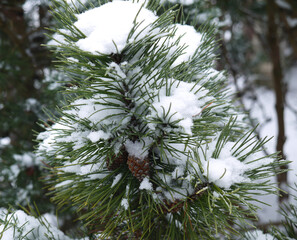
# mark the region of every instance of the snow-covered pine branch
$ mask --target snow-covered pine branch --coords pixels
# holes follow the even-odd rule
[[[53,172],[50,182],[54,201],[61,205],[68,203],[76,207],[81,216],[92,232],[99,232],[104,240],[108,237],[138,237],[154,239],[166,238],[171,239],[195,239],[199,236],[208,237],[214,233],[230,231],[234,220],[254,215],[255,206],[251,202],[250,190],[274,191],[264,179],[273,174],[278,162],[275,155],[264,157],[257,152],[266,141],[258,142],[242,121],[242,114],[235,108],[230,100],[228,90],[224,89],[225,74],[214,69],[213,63],[215,58],[213,51],[215,47],[213,28],[207,28],[200,34],[193,27],[174,23],[176,11],[170,10],[157,17],[156,10],[148,10],[147,5],[128,1],[114,1],[79,14],[65,3],[63,11],[57,10],[55,15],[65,27],[56,31],[50,46],[55,46],[63,64],[62,69],[72,77],[71,87],[64,90],[68,101],[54,120],[54,124],[38,135],[39,145],[36,153],[41,157],[45,157]]]

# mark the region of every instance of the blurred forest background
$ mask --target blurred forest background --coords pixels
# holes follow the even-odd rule
[[[217,68],[227,70],[229,77],[229,86],[234,92],[235,103],[247,113],[249,123],[253,126],[260,125],[257,129],[259,136],[275,136],[267,149],[262,150],[268,154],[279,150],[284,158],[293,162],[287,167],[296,171],[280,175],[274,181],[278,182],[280,188],[290,191],[286,186],[296,181],[297,162],[296,158],[297,132],[297,0],[210,0],[201,1],[189,0],[171,0],[162,2],[166,8],[179,4],[182,8],[180,12],[180,17],[197,28],[206,21],[218,25],[217,38],[219,45],[217,51],[218,57]],[[48,199],[42,180],[46,167],[34,154],[34,132],[38,132],[42,129],[38,124],[39,120],[47,121],[48,117],[43,109],[54,110],[54,106],[63,100],[57,92],[62,87],[59,83],[59,79],[68,77],[54,69],[55,57],[43,44],[47,43],[49,39],[45,34],[50,34],[49,28],[56,24],[49,11],[50,1],[36,0],[0,0],[0,208],[26,206],[35,202],[41,214],[55,213],[55,209]],[[271,220],[277,225],[277,221],[262,211],[265,215],[262,228]],[[287,199],[289,195],[283,194],[276,201],[281,202]],[[87,4],[99,1],[81,1]],[[67,229],[67,218],[63,223]]]

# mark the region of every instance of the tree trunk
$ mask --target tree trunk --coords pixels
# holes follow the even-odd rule
[[[280,57],[280,53],[276,19],[277,10],[277,6],[274,0],[267,0],[268,29],[267,38],[269,49],[270,56],[273,67],[273,81],[276,100],[276,106],[275,104],[277,115],[278,130],[277,143],[276,150],[282,154],[282,158],[285,158],[283,151],[285,142],[286,141],[284,119],[284,95],[283,76]],[[281,190],[287,183],[287,172],[283,172],[277,176],[278,186]],[[280,203],[288,198],[288,194],[282,193],[279,197],[279,201]],[[289,166],[282,166],[282,170],[287,170]]]

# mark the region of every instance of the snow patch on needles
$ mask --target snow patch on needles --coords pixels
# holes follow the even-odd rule
[[[68,236],[64,235],[64,233],[54,226],[49,224],[47,221],[41,218],[40,219],[27,215],[24,211],[20,210],[16,211],[12,213],[8,213],[6,209],[0,209],[0,222],[8,220],[8,225],[3,224],[0,226],[1,240],[23,239],[34,240],[32,239],[46,240],[50,238],[53,239],[68,240],[72,240]]]
[[[201,162],[203,166],[203,173],[207,178],[209,182],[213,182],[218,186],[225,189],[230,189],[232,185],[242,183],[246,183],[251,181],[247,173],[251,170],[256,169],[262,167],[269,166],[275,160],[269,157],[265,157],[262,152],[254,152],[248,156],[241,158],[250,152],[252,152],[253,145],[247,147],[246,145],[244,150],[239,147],[243,143],[240,141],[236,143],[234,142],[226,142],[222,148],[219,155],[216,158],[212,157],[214,152],[216,148],[217,141],[216,139],[207,146],[205,152],[205,156],[202,152],[198,155],[206,157]],[[238,155],[234,154],[237,145],[240,154]]]
[[[235,158],[231,156],[230,157],[224,158],[220,158],[216,159],[210,158],[207,163],[206,170],[207,168],[207,176],[209,181],[214,183],[218,186],[223,188],[228,189],[235,183],[240,183],[247,180],[248,179],[242,176],[244,173],[246,169],[246,165]]]
[[[155,97],[155,100],[152,105],[152,112],[147,118],[158,118],[162,119],[165,123],[172,123],[174,122],[182,128],[184,132],[191,135],[192,133],[191,128],[193,125],[193,119],[201,113],[202,107],[206,105],[206,100],[209,100],[209,98],[204,99],[208,92],[209,91],[200,86],[192,83],[183,82],[171,79],[173,83],[169,83],[170,88],[169,90],[167,86],[162,88],[159,92],[158,96]],[[155,129],[156,125],[150,123],[149,127],[153,130]]]
[[[81,49],[95,54],[98,52],[102,54],[108,54],[121,52],[124,49],[128,42],[132,42],[138,39],[140,39],[148,33],[151,28],[150,26],[157,18],[154,13],[146,9],[139,3],[117,1],[115,2],[107,3],[99,7],[77,15],[78,21],[73,24],[85,34],[86,38],[78,40],[75,44]],[[139,24],[134,33],[129,40],[128,37],[131,31],[137,24]]]
[[[173,55],[179,47],[184,47],[183,54],[178,57],[174,62],[172,65],[173,67],[178,65],[191,59],[201,44],[202,36],[202,35],[195,30],[193,26],[184,25],[178,24],[174,24],[176,32],[168,41],[169,45],[171,44],[178,43],[176,46],[170,48],[170,55]]]
[[[111,186],[111,188],[115,186],[121,179],[123,175],[124,174],[120,173],[117,175],[116,176]]]
[[[127,140],[125,144],[126,149],[130,156],[133,156],[139,159],[143,159],[147,157],[148,155],[148,147],[149,145],[152,141],[148,138],[144,138],[143,141],[136,141],[134,142],[130,140]]]
[[[245,235],[245,239],[252,240],[275,240],[276,238],[272,235],[268,233],[264,233],[260,230],[254,230],[247,232]]]
[[[141,183],[140,184],[140,185],[139,189],[141,190],[145,190],[143,189],[151,191],[153,190],[152,182],[151,184],[148,177],[145,177]]]
[[[141,39],[151,34],[155,34],[164,35],[157,44],[160,47],[164,45],[170,47],[168,55],[168,59],[175,54],[177,50],[182,50],[182,54],[172,63],[172,68],[184,62],[191,60],[197,51],[202,43],[202,34],[197,32],[192,26],[177,24],[172,24],[170,32],[164,33],[160,28],[152,28],[158,18],[153,12],[145,8],[146,4],[129,1],[114,1],[101,6],[76,15],[78,20],[73,25],[82,32],[85,36],[77,41],[75,45],[84,51],[90,52],[93,54],[110,54],[121,53],[124,48],[129,44]],[[53,40],[49,44],[51,45],[68,44],[64,36],[72,36],[69,30],[61,29],[53,36]]]
[[[90,134],[86,137],[89,139],[94,143],[95,142],[99,141],[99,139],[103,139],[106,140],[110,138],[110,134],[103,132],[105,131],[100,130],[99,131],[88,133]]]
[[[127,199],[125,198],[123,198],[121,202],[121,206],[123,206],[125,210],[128,210],[129,206],[129,203]]]

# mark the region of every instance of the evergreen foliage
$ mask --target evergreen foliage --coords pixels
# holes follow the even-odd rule
[[[256,218],[253,195],[275,192],[268,180],[270,176],[275,175],[283,161],[278,161],[277,155],[264,156],[259,152],[268,139],[257,140],[241,119],[242,115],[230,100],[228,90],[224,88],[226,79],[225,74],[214,69],[216,34],[213,27],[200,27],[201,35],[192,27],[175,23],[178,9],[173,8],[164,12],[158,18],[151,10],[159,12],[154,2],[144,5],[128,2],[116,2],[104,4],[98,8],[79,14],[81,10],[62,2],[55,1],[54,15],[63,28],[56,30],[52,44],[57,50],[61,70],[70,76],[64,94],[66,98],[64,105],[58,109],[59,114],[52,117],[53,125],[46,128],[45,132],[38,135],[39,145],[37,151],[38,157],[45,157],[51,173],[48,180],[53,201],[61,207],[67,205],[74,207],[89,230],[89,234],[102,239],[122,239],[126,238],[147,239],[215,239],[218,235],[240,234],[239,228],[249,219]],[[118,25],[132,17],[130,10],[125,13],[123,9],[134,9],[131,28],[124,32],[127,36],[123,45],[119,45],[122,39],[96,39],[96,44],[90,40],[100,22],[91,13],[103,8],[107,10],[123,7]],[[88,19],[88,29],[83,23]],[[105,24],[113,21],[113,15]]]

